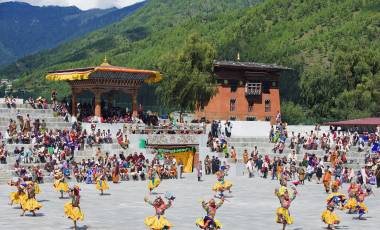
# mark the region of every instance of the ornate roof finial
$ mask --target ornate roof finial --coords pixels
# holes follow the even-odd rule
[[[237,55],[237,61],[240,61],[240,52],[238,52]]]
[[[100,66],[110,66],[110,65],[107,60],[107,56],[105,55],[103,62]]]

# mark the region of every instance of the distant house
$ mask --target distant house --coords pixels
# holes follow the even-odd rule
[[[217,81],[218,92],[209,102],[204,108],[197,108],[196,115],[197,119],[204,118],[208,120],[228,120],[269,121],[273,123],[280,108],[280,94],[279,89],[280,73],[290,69],[282,66],[271,64],[265,64],[250,62],[218,61],[214,61],[214,76]]]

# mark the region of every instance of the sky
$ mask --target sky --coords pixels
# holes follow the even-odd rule
[[[11,0],[11,1],[27,2],[28,3],[32,5],[39,6],[55,5],[60,6],[72,6],[74,5],[83,10],[91,9],[96,8],[102,8],[102,9],[114,7],[121,8],[139,2],[143,1],[141,0]],[[2,2],[9,2],[10,0],[4,0],[0,0],[0,4]]]

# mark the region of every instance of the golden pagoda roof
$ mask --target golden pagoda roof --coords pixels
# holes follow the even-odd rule
[[[93,67],[81,68],[62,70],[52,71],[47,73],[46,79],[52,81],[69,81],[80,80],[99,79],[104,78],[124,80],[144,80],[145,83],[155,83],[160,82],[162,78],[161,74],[157,71],[135,69],[110,65],[105,57],[104,61],[101,65]]]

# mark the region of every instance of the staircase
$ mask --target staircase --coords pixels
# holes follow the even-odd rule
[[[55,117],[53,109],[36,109],[32,108],[29,104],[17,104],[15,108],[8,108],[5,103],[0,103],[0,131],[3,135],[7,131],[10,119],[16,120],[17,126],[17,131],[20,132],[20,125],[18,121],[16,116],[18,112],[24,117],[29,114],[31,121],[32,126],[35,119],[39,119],[40,121],[45,120],[48,129],[61,129],[70,128],[71,124],[67,122],[66,123],[62,117]],[[5,149],[8,151],[7,164],[0,164],[0,184],[8,182],[11,177],[16,176],[13,170],[14,165],[17,157],[13,155],[13,152],[16,147],[21,148],[21,147],[28,148],[33,146],[30,144],[9,144],[5,143]],[[37,164],[24,164],[23,166],[27,167],[33,165],[40,165],[43,169],[43,164]]]
[[[237,163],[235,164],[231,158],[225,158],[223,153],[212,152],[209,147],[203,146],[199,147],[200,159],[202,163],[206,155],[212,156],[216,156],[220,159],[222,163],[225,161],[231,166],[231,172],[236,172],[237,175],[242,175],[245,168],[245,166],[242,161],[243,155],[244,150],[247,150],[249,154],[253,151],[256,145],[260,156],[268,155],[271,159],[276,156],[277,157],[286,157],[294,150],[289,148],[290,140],[288,139],[285,144],[285,148],[282,154],[273,152],[274,143],[269,142],[268,138],[262,137],[233,137],[227,139],[229,154],[231,151],[231,147],[233,146],[237,153]],[[344,166],[358,170],[366,164],[364,162],[366,151],[362,152],[357,151],[356,147],[352,147],[347,154],[347,162]],[[307,150],[301,147],[300,154],[296,155],[298,161],[302,161],[304,153],[314,154],[318,157],[321,158],[325,155],[325,151],[320,149],[316,150]]]

